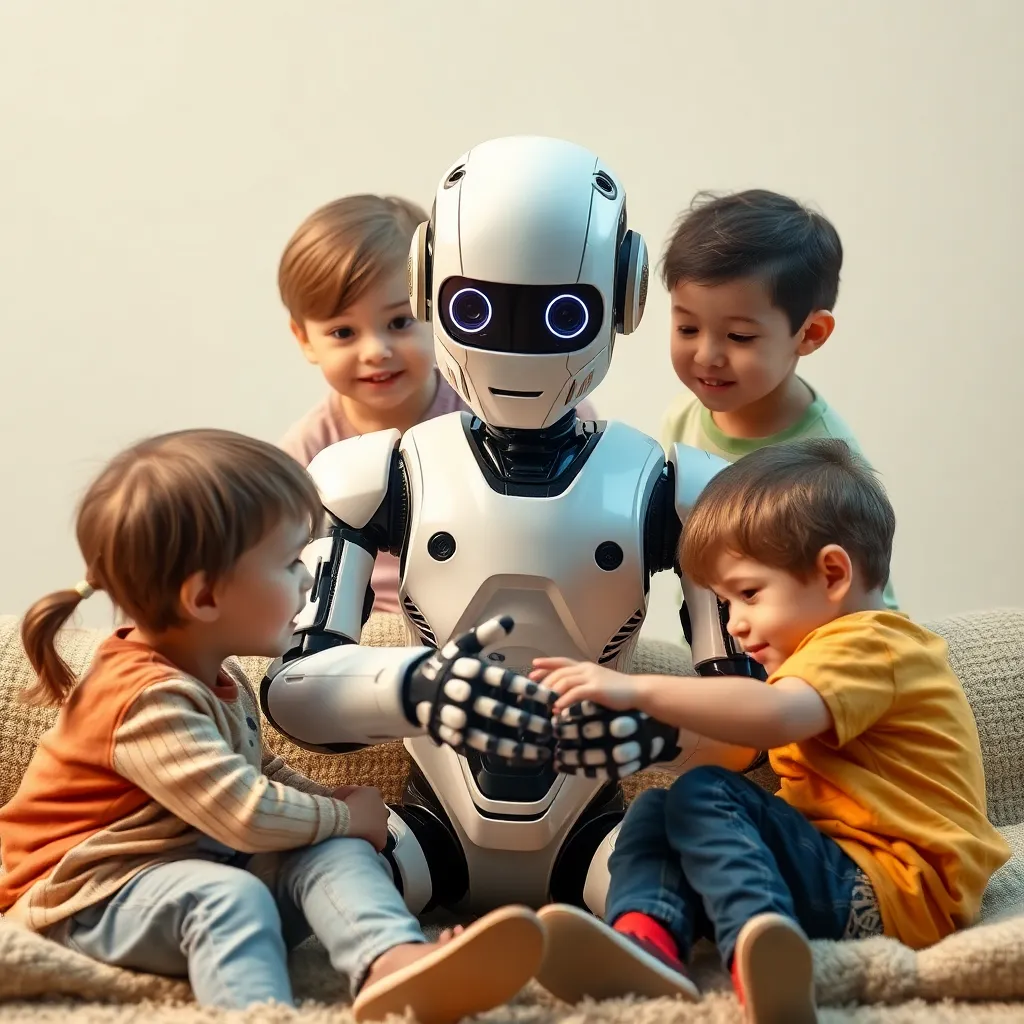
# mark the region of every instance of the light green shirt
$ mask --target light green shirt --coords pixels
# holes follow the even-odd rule
[[[767,437],[755,438],[738,438],[727,435],[715,424],[710,412],[689,391],[682,394],[669,406],[662,423],[661,442],[666,451],[676,442],[709,452],[731,463],[744,455],[770,445],[806,438],[830,437],[845,440],[856,453],[863,455],[849,427],[816,391],[808,385],[813,397],[812,402],[799,421],[787,429]],[[890,610],[899,610],[890,578],[883,592],[884,603]]]

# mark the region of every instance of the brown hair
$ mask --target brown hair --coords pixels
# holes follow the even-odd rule
[[[714,564],[723,551],[730,551],[806,579],[814,567],[819,551],[828,544],[838,544],[846,550],[868,589],[881,588],[887,583],[895,525],[894,512],[883,488],[868,465],[845,441],[831,438],[814,438],[764,447],[746,455],[717,474],[701,492],[685,522],[680,548],[680,564],[683,572],[698,585],[713,589]]]
[[[203,570],[213,583],[228,574],[240,558],[286,517],[309,521],[311,533],[319,528],[324,513],[315,485],[305,470],[285,452],[265,442],[225,430],[203,429],[170,433],[143,440],[117,455],[88,488],[77,510],[76,537],[86,565],[85,579],[94,589],[105,591],[118,611],[146,630],[159,631],[180,623],[178,602],[181,586],[192,574]],[[38,679],[25,690],[25,701],[37,704],[61,704],[75,684],[74,676],[55,648],[56,636],[84,596],[76,588],[51,593],[33,604],[21,626],[22,642]]]
[[[715,285],[752,276],[763,280],[773,306],[785,312],[794,335],[812,311],[823,309],[832,310],[837,300],[843,253],[840,237],[830,221],[791,198],[768,190],[755,189],[722,196],[700,191],[679,220],[669,240],[662,262],[663,280],[668,291],[682,280],[705,285]]]
[[[427,213],[417,205],[401,197],[360,194],[338,199],[317,209],[299,226],[286,246],[279,265],[278,280],[280,296],[292,319],[301,326],[308,320],[328,320],[341,314],[384,276],[396,272],[406,263],[412,239],[419,224],[429,219]]]

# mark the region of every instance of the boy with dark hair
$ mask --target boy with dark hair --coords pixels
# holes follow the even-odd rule
[[[757,189],[719,197],[699,192],[671,235],[662,261],[663,280],[672,297],[672,368],[689,391],[672,403],[663,420],[662,441],[666,448],[678,442],[702,449],[731,462],[762,447],[802,438],[823,437],[842,438],[859,451],[851,430],[828,403],[797,374],[799,360],[818,350],[831,337],[843,255],[840,238],[832,223],[788,196]],[[890,583],[884,592],[888,608],[898,607]]]
[[[690,580],[712,589],[727,606],[729,632],[768,673],[767,684],[752,678],[631,676],[568,659],[539,659],[531,677],[558,693],[556,765],[578,771],[595,704],[618,710],[632,709],[723,743],[768,750],[781,787],[772,795],[742,775],[714,766],[695,767],[666,789],[648,789],[630,805],[609,863],[608,925],[564,907],[541,910],[550,950],[539,980],[562,998],[585,995],[677,993],[697,998],[685,967],[694,939],[705,933],[715,940],[751,1022],[805,1024],[816,1019],[809,938],[844,939],[883,933],[917,949],[974,922],[989,878],[1009,858],[1009,847],[986,817],[986,790],[978,732],[966,697],[948,662],[945,640],[883,604],[895,519],[884,490],[864,461],[842,440],[817,438],[759,449],[723,470],[702,491],[684,525],[679,561]],[[588,964],[587,979],[572,975],[571,956]]]

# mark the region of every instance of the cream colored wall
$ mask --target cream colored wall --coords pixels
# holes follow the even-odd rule
[[[851,423],[888,485],[899,519],[893,576],[908,611],[925,618],[974,607],[1021,603],[1024,492],[1021,287],[1024,161],[1021,131],[1024,6],[1012,0],[965,4],[952,0],[731,2],[523,0],[510,4],[407,0],[375,5],[339,0],[115,3],[110,0],[5,0],[0,6],[0,328],[3,368],[0,611],[19,611],[40,592],[77,581],[82,571],[71,528],[74,501],[104,458],[142,434],[195,425],[219,425],[274,439],[321,394],[321,383],[290,340],[275,290],[276,259],[291,230],[314,206],[348,191],[397,191],[428,204],[438,176],[461,151],[488,137],[525,132],[563,136],[595,149],[627,183],[631,221],[658,254],[674,216],[698,188],[769,187],[813,201],[836,222],[847,249],[835,336],[803,371]],[[668,303],[656,284],[640,332],[618,344],[614,370],[595,396],[602,412],[656,433],[660,411],[678,389],[667,358]],[[649,635],[676,636],[669,581],[655,587]],[[85,621],[102,622],[106,612],[94,602]]]

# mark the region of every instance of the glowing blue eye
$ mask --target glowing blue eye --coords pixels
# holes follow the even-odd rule
[[[488,326],[492,316],[492,306],[487,296],[479,289],[467,287],[459,290],[452,298],[449,305],[449,313],[452,320],[459,329],[467,333],[478,333]]]
[[[584,301],[577,296],[569,294],[563,294],[555,297],[548,305],[545,314],[545,323],[551,333],[562,340],[570,340],[580,335],[586,328],[589,322],[589,311]]]

